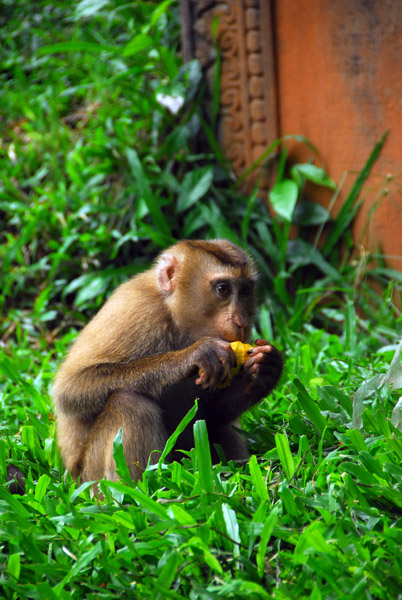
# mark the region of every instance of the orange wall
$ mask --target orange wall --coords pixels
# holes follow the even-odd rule
[[[380,157],[374,168],[375,173],[364,193],[365,202],[355,225],[356,241],[363,237],[364,245],[372,249],[380,242],[383,254],[396,257],[390,260],[393,267],[402,269],[402,1],[396,0],[275,0],[274,5],[278,80],[279,126],[281,134],[298,133],[305,135],[319,150],[329,174],[339,183],[345,171],[357,171],[362,168],[375,144],[386,130],[390,129],[390,134]],[[369,208],[384,188],[389,190],[388,196],[382,196],[382,202],[367,228]],[[306,156],[304,147],[295,146],[291,154],[297,160]],[[345,182],[345,194],[353,182],[354,177],[351,173]],[[397,181],[386,181],[386,174],[392,174]]]

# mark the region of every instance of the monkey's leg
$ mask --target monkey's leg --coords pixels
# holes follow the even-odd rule
[[[154,450],[163,451],[167,436],[163,425],[160,408],[146,397],[131,392],[121,391],[112,394],[103,410],[97,418],[90,432],[86,446],[80,475],[82,481],[101,479],[105,476],[112,480],[117,480],[116,467],[113,455],[113,441],[120,427],[122,428],[122,438],[125,456],[133,481],[138,479],[147,465],[150,453]],[[152,454],[152,462],[157,462],[159,454]]]

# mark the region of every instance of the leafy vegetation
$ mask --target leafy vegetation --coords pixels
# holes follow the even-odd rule
[[[0,28],[0,224],[0,334],[0,403],[0,583],[5,598],[165,598],[389,599],[401,598],[402,474],[402,419],[398,391],[402,387],[401,360],[400,274],[355,258],[348,231],[367,177],[385,142],[385,136],[372,151],[336,219],[308,199],[309,185],[320,185],[338,194],[334,184],[314,162],[288,166],[285,140],[277,140],[256,165],[278,151],[278,178],[269,195],[269,210],[256,191],[245,197],[222,155],[202,108],[202,78],[198,63],[180,64],[177,5],[172,2],[136,2],[128,4],[115,0],[84,0],[74,5],[66,1],[3,1]],[[253,455],[246,464],[223,463],[212,468],[204,422],[196,422],[194,450],[182,461],[148,468],[136,486],[128,478],[119,435],[115,441],[115,455],[121,475],[121,483],[100,482],[103,499],[91,497],[89,484],[79,486],[64,470],[57,448],[49,389],[57,364],[83,324],[119,282],[147,266],[158,250],[180,237],[226,237],[249,248],[262,272],[261,307],[256,333],[277,341],[286,356],[286,371],[277,390],[242,419]],[[11,464],[22,470],[27,485],[23,496],[11,495],[6,470]],[[203,131],[211,150],[196,148],[194,138]]]

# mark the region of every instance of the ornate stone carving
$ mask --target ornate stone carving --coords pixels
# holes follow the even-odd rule
[[[241,175],[266,149],[271,142],[277,138],[277,122],[270,0],[181,0],[183,32],[183,47],[185,60],[195,57],[200,61],[205,74],[211,97],[213,86],[213,76],[216,60],[215,42],[212,37],[213,20],[219,18],[216,40],[221,60],[220,109],[217,131],[224,153],[229,160],[236,175]],[[255,177],[255,172],[247,181],[251,186]]]

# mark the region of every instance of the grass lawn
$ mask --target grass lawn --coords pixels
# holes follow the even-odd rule
[[[214,137],[214,128],[204,113],[202,75],[196,61],[181,65],[177,3],[108,0],[3,2],[0,18],[0,509],[0,596],[10,599],[182,598],[187,599],[237,598],[391,600],[402,598],[402,455],[401,274],[357,256],[348,232],[367,177],[385,142],[385,136],[371,152],[336,219],[308,201],[306,182],[336,190],[335,184],[312,162],[287,168],[286,145],[277,143],[278,179],[268,199],[242,195]],[[58,452],[50,390],[57,366],[78,332],[120,282],[147,267],[158,251],[181,237],[226,237],[249,249],[261,272],[260,310],[254,334],[269,338],[282,350],[286,363],[281,381],[274,393],[242,417],[252,456],[245,464],[223,463],[212,467],[204,422],[196,422],[196,446],[183,461],[149,467],[136,485],[127,477],[119,435],[115,441],[115,456],[121,475],[120,483],[100,482],[103,499],[91,497],[90,484],[78,485],[65,470]],[[25,479],[25,494],[11,494],[6,472],[11,464],[20,469]],[[180,101],[181,109],[175,113],[162,102],[160,94]],[[207,150],[193,146],[196,135],[208,140]]]

